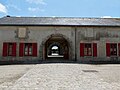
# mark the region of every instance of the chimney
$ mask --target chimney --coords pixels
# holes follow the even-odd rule
[[[10,17],[10,15],[5,16],[8,17]]]

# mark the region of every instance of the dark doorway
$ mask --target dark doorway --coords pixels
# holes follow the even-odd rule
[[[45,59],[51,59],[55,58],[60,59],[67,59],[65,60],[69,59],[69,45],[67,40],[61,36],[52,36],[46,41],[45,46]]]

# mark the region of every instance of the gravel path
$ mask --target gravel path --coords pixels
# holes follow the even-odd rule
[[[23,76],[14,83],[15,84],[5,90],[120,90],[120,82],[119,81],[120,80],[120,65],[116,65],[116,66],[112,65],[111,66],[103,65],[103,66],[98,65],[86,65],[86,64],[39,64],[34,66],[33,68],[29,70],[27,73],[22,76]],[[110,79],[111,76],[114,75],[113,77],[115,77],[115,75],[117,74],[116,80],[113,78],[111,80],[107,80]],[[110,73],[109,71],[116,70]],[[118,72],[114,74],[115,71]],[[108,76],[109,78],[106,77],[106,76]],[[107,75],[107,72],[109,72]],[[112,74],[112,75],[109,75],[109,74]],[[112,82],[112,80],[115,80]],[[105,77],[103,75],[105,75]],[[112,68],[113,67],[113,69]]]

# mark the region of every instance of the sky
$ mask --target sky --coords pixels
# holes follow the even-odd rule
[[[24,17],[108,17],[106,18],[113,17],[119,17],[120,19],[120,0],[0,0],[0,17],[3,17],[7,15],[19,17],[23,16]]]

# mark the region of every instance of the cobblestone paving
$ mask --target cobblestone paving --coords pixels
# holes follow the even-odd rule
[[[110,81],[104,80],[101,75],[102,70],[107,67],[100,68],[99,66],[92,65],[76,64],[39,64],[37,65],[36,65],[24,75],[17,81],[14,84],[14,85],[6,89],[7,90],[120,90],[120,82],[118,81]],[[119,80],[120,80],[120,75],[118,71],[120,70],[120,66],[119,65],[115,67],[118,69],[116,69],[118,77],[115,78]],[[97,70],[99,72],[92,72],[92,69],[93,71]],[[85,70],[88,70],[88,72],[85,72]],[[109,71],[110,70],[106,71],[109,72]],[[111,67],[113,66],[108,66]],[[90,69],[91,71],[89,71]]]

